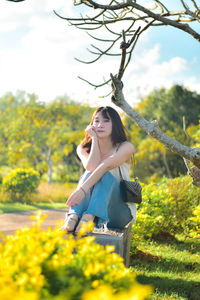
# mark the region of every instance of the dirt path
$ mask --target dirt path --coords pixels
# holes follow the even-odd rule
[[[32,225],[33,220],[30,219],[30,215],[31,216],[35,215],[36,211],[25,211],[21,212],[9,213],[0,214],[0,232],[7,235],[8,234],[14,234],[15,231],[25,226],[27,226],[31,227]],[[41,227],[43,229],[47,229],[50,225],[52,228],[55,227],[56,221],[64,221],[65,215],[66,210],[59,209],[57,210],[42,210],[43,214],[48,216],[44,221],[44,222]]]

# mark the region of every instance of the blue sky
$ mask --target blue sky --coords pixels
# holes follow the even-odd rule
[[[180,56],[191,62],[197,59],[198,60],[198,64],[196,66],[200,72],[199,66],[200,67],[199,63],[200,55],[200,43],[188,34],[187,33],[172,27],[166,26],[167,27],[162,27],[153,28],[153,29],[150,33],[149,39],[149,43],[148,48],[152,44],[159,43],[161,44],[162,60],[167,60],[175,56]],[[200,25],[199,27],[199,33],[200,31]],[[198,31],[198,27],[196,30]]]
[[[86,48],[92,42],[84,32],[68,26],[66,22],[54,15],[51,10],[55,9],[68,16],[77,13],[70,0],[41,0],[29,0],[19,3],[14,3],[4,0],[0,0],[0,85],[0,96],[9,91],[24,90],[38,95],[41,101],[49,101],[60,95],[67,94],[75,100],[95,104],[110,104],[110,96],[101,100],[98,96],[105,95],[110,88],[95,90],[91,87],[77,78],[78,75],[97,83],[112,72],[116,73],[120,60],[112,59],[103,59],[95,65],[86,66],[75,61],[74,56],[84,59],[89,58]],[[139,41],[135,50],[132,61],[127,70],[123,79],[125,84],[124,93],[129,103],[133,104],[139,101],[139,96],[144,96],[155,88],[168,87],[175,83],[183,84],[187,87],[200,93],[199,75],[200,71],[200,44],[186,33],[168,26],[153,28],[146,32]],[[168,4],[177,6],[180,1],[168,0]],[[199,24],[194,27],[200,32]]]

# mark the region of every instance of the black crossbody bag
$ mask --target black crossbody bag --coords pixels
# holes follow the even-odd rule
[[[119,166],[120,180],[120,190],[121,196],[124,202],[137,203],[141,203],[142,201],[142,188],[139,182],[135,180],[136,181],[131,181],[125,180],[123,179],[120,167]],[[135,166],[135,160],[134,162],[134,168]]]

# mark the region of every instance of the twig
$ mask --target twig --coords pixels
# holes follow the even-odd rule
[[[103,83],[97,85],[92,83],[85,79],[79,76],[78,77],[78,78],[86,82],[90,85],[94,87],[96,89],[105,85],[106,84],[107,84],[112,80],[110,79],[108,80]]]
[[[114,41],[112,38],[112,40],[100,38],[98,38],[87,32],[86,32],[89,36],[98,41],[105,42],[113,42]]]
[[[123,29],[122,33],[123,41],[120,45],[121,50],[122,48],[122,53],[120,65],[119,70],[117,77],[119,79],[121,79],[123,75],[124,71],[124,67],[126,58],[126,49],[128,49],[135,39],[141,28],[141,25],[136,31],[132,38],[127,43],[126,40],[125,32]]]

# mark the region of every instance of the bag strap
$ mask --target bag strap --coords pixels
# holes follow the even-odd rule
[[[120,181],[124,180],[123,179],[123,176],[122,175],[120,166],[118,167],[120,176]]]

